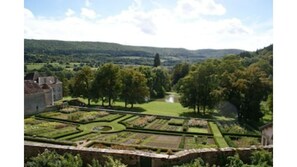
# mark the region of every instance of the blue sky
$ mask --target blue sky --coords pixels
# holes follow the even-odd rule
[[[24,0],[24,16],[25,38],[34,39],[52,39],[78,41],[95,41],[112,42],[131,45],[167,47],[180,47],[190,49],[215,48],[235,48],[249,50],[254,50],[272,44],[273,40],[272,36],[273,32],[272,21],[272,0],[41,0]]]

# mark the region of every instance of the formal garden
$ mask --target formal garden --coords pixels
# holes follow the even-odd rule
[[[185,117],[175,117],[118,111],[110,111],[106,109],[93,109],[73,107],[68,107],[55,111],[45,112],[25,118],[25,140],[47,143],[51,143],[63,145],[70,145],[78,147],[101,148],[108,148],[128,150],[139,150],[170,155],[182,150],[189,149],[210,148],[241,147],[249,147],[253,145],[260,145],[260,132],[256,129],[247,125],[243,125],[231,120],[225,120],[208,119]]]

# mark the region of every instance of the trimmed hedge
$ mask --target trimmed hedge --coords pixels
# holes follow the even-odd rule
[[[213,122],[208,122],[209,124],[210,129],[213,134],[214,138],[214,139],[216,143],[220,148],[229,147],[227,143],[221,133],[217,125]]]
[[[73,142],[66,141],[62,141],[51,139],[42,138],[30,136],[24,136],[24,139],[28,141],[31,141],[42,142],[54,144],[65,145],[73,146],[77,146],[77,144]]]
[[[197,135],[208,136],[212,136],[212,134],[200,133],[183,132],[177,131],[169,131],[161,130],[149,129],[145,129],[131,128],[127,128],[126,131],[137,132],[143,133],[156,134],[172,135],[177,136],[182,136],[183,134],[188,135]]]

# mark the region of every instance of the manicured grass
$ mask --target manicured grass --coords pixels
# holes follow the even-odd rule
[[[229,147],[221,133],[217,125],[213,122],[209,122],[209,126],[214,136],[214,140],[215,140],[217,144],[220,148]]]
[[[34,118],[29,118],[25,119],[25,127],[24,131],[26,135],[38,136],[43,137],[51,138],[55,138],[69,134],[73,134],[74,133],[79,132],[76,128],[76,126],[74,125],[64,123],[56,122],[50,122],[41,120],[37,120]]]
[[[167,103],[164,101],[151,101],[147,103],[139,104],[134,104],[134,108],[130,109],[131,108],[124,108],[124,102],[118,102],[118,101],[113,104],[113,108],[116,109],[132,111],[136,112],[140,112],[146,114],[162,115],[167,116],[181,116],[188,113],[192,113],[193,112],[191,109],[185,108],[179,103]],[[101,105],[101,102],[96,103],[92,102],[91,101],[91,105]],[[63,100],[68,100],[73,99],[70,97],[64,97]],[[87,103],[87,99],[85,99],[80,98],[78,99],[84,102]]]
[[[27,66],[27,70],[30,71],[36,69],[34,70],[39,70],[41,68],[46,64],[48,63],[27,63],[28,64],[24,64]],[[79,67],[80,63],[69,63],[69,65],[56,63],[49,63],[50,64],[54,66],[59,66],[64,68],[69,67],[71,68],[67,68],[71,70],[75,67],[75,65]]]
[[[111,122],[101,122],[89,123],[84,125],[80,125],[79,128],[82,132],[77,134],[71,135],[61,138],[59,139],[62,140],[74,139],[74,138],[83,136],[84,134],[88,134],[92,132],[93,132],[93,128],[99,126],[110,126],[112,129],[108,131],[108,133],[117,132],[125,130],[127,128],[124,125],[117,123],[127,118],[131,117],[131,114],[128,114],[124,116]]]
[[[185,121],[184,119],[177,119],[173,118],[169,120],[171,121],[168,122],[169,125],[173,125],[182,126]]]
[[[208,133],[208,130],[204,128],[203,128],[189,127],[188,132],[201,133]]]

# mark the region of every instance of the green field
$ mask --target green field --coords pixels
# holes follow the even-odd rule
[[[113,104],[113,108],[123,110],[138,112],[146,114],[162,115],[167,116],[182,116],[188,113],[189,114],[191,114],[193,111],[191,109],[185,108],[179,103],[168,103],[159,99],[157,100],[156,100],[141,104],[134,104],[134,106],[132,109],[128,107],[129,108],[124,108],[124,102],[118,102],[118,101]],[[91,101],[91,105],[101,105],[101,102],[96,103],[92,102]],[[86,103],[87,103],[87,99],[78,98],[82,101]],[[70,97],[64,97],[63,100],[69,100],[72,98]]]

